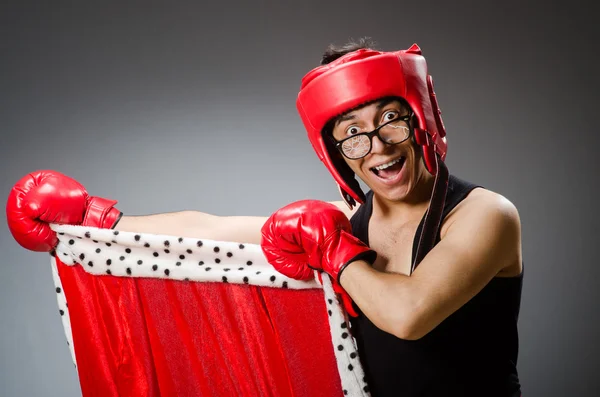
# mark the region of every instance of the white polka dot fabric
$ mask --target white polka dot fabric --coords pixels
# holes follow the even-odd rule
[[[344,395],[355,396],[369,396],[369,391],[359,359],[354,339],[350,335],[345,313],[333,290],[329,277],[323,277],[323,286],[315,280],[301,281],[289,278],[276,271],[266,260],[259,245],[143,233],[128,232],[79,226],[52,224],[51,228],[58,233],[59,243],[56,248],[56,256],[67,265],[80,265],[90,274],[123,277],[145,277],[205,282],[220,282],[293,289],[323,288],[327,308],[332,341]],[[53,274],[60,313],[73,360],[76,366],[67,302],[63,293],[54,258],[52,258]]]

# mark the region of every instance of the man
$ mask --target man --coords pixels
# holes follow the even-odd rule
[[[513,204],[498,194],[451,176],[439,210],[442,219],[437,231],[433,200],[445,151],[445,133],[420,50],[415,46],[405,51],[382,53],[368,49],[365,41],[339,49],[331,48],[324,57],[322,65],[305,76],[297,104],[315,150],[339,184],[344,201],[331,203],[307,200],[286,206],[269,217],[218,217],[194,211],[138,217],[122,216],[112,201],[88,196],[82,185],[58,173],[36,174],[19,183],[17,190],[37,199],[42,216],[9,216],[9,225],[18,242],[30,249],[50,251],[57,240],[44,222],[78,224],[91,217],[99,226],[119,230],[166,234],[262,244],[266,257],[282,274],[302,279],[312,277],[314,268],[328,273],[352,302],[346,306],[353,319],[351,332],[356,339],[373,396],[436,396],[443,395],[480,396],[519,396],[520,390],[516,366],[518,344],[516,326],[520,300],[522,273],[519,216]],[[436,245],[422,250],[422,237],[433,230]],[[13,198],[8,204],[9,213],[24,213],[19,200]],[[365,195],[353,178],[358,175],[371,190]]]
[[[516,367],[518,345],[517,326],[522,280],[520,221],[516,208],[505,197],[450,175],[443,208],[438,208],[446,145],[444,128],[433,89],[419,47],[413,46],[408,50],[385,54],[364,48],[351,48],[328,54],[325,64],[305,76],[298,100],[298,107],[314,148],[340,186],[344,198],[351,207],[355,200],[363,203],[349,223],[339,210],[327,203],[312,201],[293,203],[277,211],[263,226],[263,248],[270,262],[284,274],[301,279],[310,277],[312,269],[326,271],[352,299],[360,312],[352,321],[352,333],[356,338],[371,390],[375,396],[520,396],[520,387]],[[435,244],[422,255],[423,237],[433,229],[436,233]],[[365,197],[353,176],[359,176],[371,190]],[[442,221],[438,231],[430,220],[440,209]]]

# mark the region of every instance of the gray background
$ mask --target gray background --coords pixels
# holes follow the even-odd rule
[[[6,198],[12,185],[24,174],[39,169],[56,169],[81,181],[91,194],[119,200],[118,208],[128,214],[146,214],[194,209],[220,215],[267,215],[282,205],[303,198],[338,200],[335,184],[312,151],[294,106],[301,77],[319,62],[321,53],[329,43],[342,44],[352,37],[371,36],[384,51],[406,48],[416,41],[423,50],[433,76],[449,137],[448,167],[455,174],[501,193],[517,205],[522,219],[526,272],[520,321],[520,354],[518,366],[525,396],[598,396],[600,382],[597,371],[600,362],[597,283],[600,275],[593,250],[600,239],[594,207],[600,141],[594,125],[598,110],[598,33],[590,6],[572,1],[555,5],[504,1],[484,4],[411,2],[310,2],[226,2],[188,5],[145,2],[134,5],[82,5],[54,2],[2,4],[0,11],[0,109],[1,151],[0,196]],[[81,394],[58,315],[48,255],[26,251],[16,244],[5,226],[0,229],[2,257],[0,265],[0,396],[76,396]],[[4,211],[0,223],[6,225]]]

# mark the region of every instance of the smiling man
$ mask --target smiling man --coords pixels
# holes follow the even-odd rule
[[[515,206],[501,195],[445,172],[446,137],[431,78],[418,45],[402,51],[382,52],[372,50],[364,42],[338,49],[330,48],[321,65],[304,77],[297,105],[313,147],[338,184],[344,200],[350,208],[361,205],[345,216],[338,206],[319,201],[305,200],[287,205],[273,214],[262,227],[262,245],[266,256],[281,273],[301,279],[312,277],[313,268],[327,272],[342,289],[342,297],[350,297],[351,331],[357,342],[372,394],[376,396],[520,396],[520,383],[516,367],[518,351],[517,317],[519,313],[522,279],[520,220]],[[370,189],[365,195],[354,177],[360,178]],[[433,235],[429,247],[423,236]]]

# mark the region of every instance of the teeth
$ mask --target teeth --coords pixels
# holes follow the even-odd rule
[[[373,168],[379,171],[387,168],[397,163],[402,159],[400,158],[395,160],[394,160],[376,167]]]

